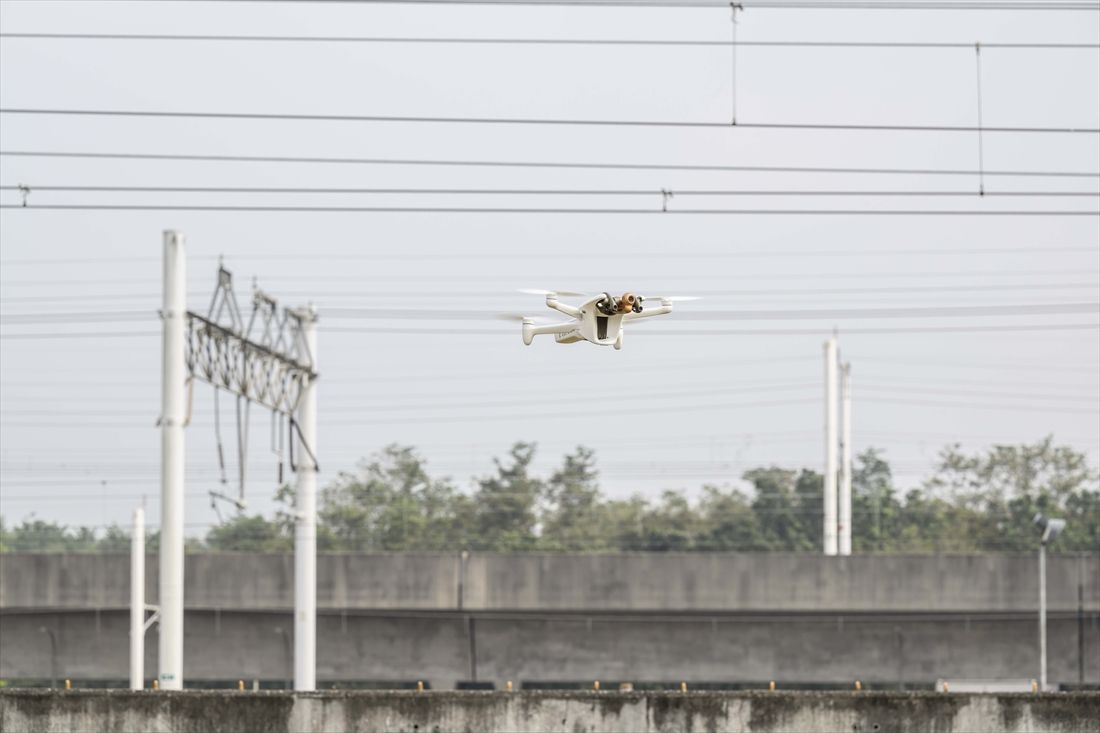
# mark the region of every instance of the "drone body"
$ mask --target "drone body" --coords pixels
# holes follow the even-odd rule
[[[643,297],[628,293],[615,297],[605,292],[588,298],[578,307],[560,303],[558,295],[580,295],[576,293],[548,291],[522,291],[546,295],[546,306],[572,318],[567,322],[537,326],[532,318],[523,318],[522,335],[524,344],[530,345],[536,335],[553,334],[557,343],[575,343],[583,340],[597,345],[612,346],[617,350],[622,348],[624,324],[630,321],[667,314],[672,311],[673,298],[659,298],[661,306],[643,310]]]

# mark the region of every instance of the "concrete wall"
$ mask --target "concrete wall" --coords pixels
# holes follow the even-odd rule
[[[1031,554],[826,557],[812,554],[688,553],[632,553],[608,555],[531,554],[470,554],[466,560],[454,553],[406,554],[326,554],[318,558],[318,606],[329,609],[611,610],[708,611],[973,611],[990,612],[1035,610],[1038,596],[1036,558]],[[123,608],[128,604],[129,570],[127,555],[8,554],[0,555],[0,609],[35,608]],[[293,607],[293,557],[286,555],[224,553],[187,555],[185,599],[188,608],[283,610]],[[1050,611],[1076,611],[1080,583],[1088,610],[1100,610],[1100,554],[1052,555],[1048,558],[1048,602]],[[156,602],[158,562],[150,555],[146,577],[147,599]]]
[[[517,683],[587,681],[767,683],[848,685],[855,678],[871,684],[928,687],[938,678],[1038,678],[1038,648],[1035,618],[882,616],[668,616],[419,614],[396,612],[382,615],[324,614],[318,620],[318,681],[322,687],[339,681],[428,682],[434,689],[452,689],[459,681],[493,682],[499,690],[508,679]],[[0,679],[127,679],[128,617],[125,611],[8,613],[0,616]],[[187,681],[261,679],[276,683],[291,676],[291,613],[190,611],[186,615],[184,675]],[[1077,684],[1077,619],[1063,616],[1049,620],[1050,678],[1053,683]],[[1084,623],[1084,679],[1093,684],[1100,683],[1100,623],[1094,614]],[[156,669],[156,629],[147,634],[145,675],[151,679]]]
[[[414,554],[410,555],[325,555],[319,561],[318,678],[321,685],[342,681],[406,682],[426,679],[434,689],[451,689],[460,681],[532,683],[590,681],[761,683],[773,679],[790,684],[848,684],[853,678],[876,684],[928,686],[937,678],[1038,678],[1035,561],[1031,555],[825,558],[793,555],[613,555],[603,556]],[[123,679],[127,678],[129,564],[124,556],[74,555],[0,555],[0,679]],[[292,666],[292,561],[288,555],[188,555],[184,676],[187,680],[286,679]],[[1049,672],[1052,683],[1100,683],[1100,555],[1050,558]],[[155,626],[146,637],[146,675],[155,675],[157,646]],[[154,601],[156,563],[150,560],[147,587]],[[1078,617],[1078,589],[1084,606]]]
[[[399,731],[411,733],[508,732],[571,733],[629,731],[633,733],[708,731],[769,733],[854,731],[1004,733],[1093,733],[1099,725],[1100,694],[1046,695],[987,695],[843,693],[405,693],[325,693],[143,692],[15,692],[0,692],[0,730],[32,733],[63,730],[75,733],[181,733],[254,731],[283,732]]]

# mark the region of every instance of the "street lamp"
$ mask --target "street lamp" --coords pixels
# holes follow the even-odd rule
[[[54,688],[58,687],[57,642],[56,634],[54,629],[44,626],[40,626],[37,632],[48,634],[51,646],[50,666],[51,684]]]
[[[1045,553],[1047,544],[1055,539],[1065,528],[1065,520],[1045,517],[1042,513],[1037,513],[1032,521],[1039,529],[1041,533],[1039,555],[1039,625],[1040,651],[1040,690],[1046,691],[1047,687],[1047,649],[1046,626],[1046,566]]]

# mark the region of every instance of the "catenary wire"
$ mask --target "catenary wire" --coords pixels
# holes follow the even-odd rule
[[[204,162],[286,163],[297,164],[377,165],[463,167],[635,170],[673,170],[680,171],[836,174],[977,176],[978,170],[951,169],[785,166],[767,166],[745,165],[581,162],[465,160],[394,158],[225,155],[102,152],[57,151],[22,151],[0,150],[0,156],[23,157],[131,160],[162,160]],[[1100,171],[984,170],[984,176],[1025,177],[1069,177],[1100,178]]]
[[[470,37],[258,35],[143,33],[64,33],[42,32],[0,32],[0,38],[37,40],[168,41],[197,42],[258,42],[321,43],[410,44],[597,46],[710,47],[729,47],[733,46],[786,48],[947,49],[973,49],[973,42],[903,41],[798,41],[766,40],[744,41],[689,39],[538,38]],[[981,47],[995,49],[1042,49],[1093,50],[1100,49],[1100,44],[1065,42],[983,42]]]
[[[965,325],[959,326],[843,327],[841,333],[855,335],[876,335],[914,333],[966,334],[1008,332],[1039,332],[1082,331],[1100,334],[1100,323],[1044,323],[1038,324]],[[499,337],[509,332],[504,328],[398,328],[381,327],[327,327],[320,329],[327,334],[385,334],[418,338],[425,335],[447,335],[466,338],[470,336],[488,336]],[[644,332],[652,335],[684,337],[829,335],[834,329],[823,327],[814,328],[762,329],[707,328],[703,329],[678,329],[646,328]],[[110,331],[13,333],[8,330],[1,330],[0,340],[34,340],[96,338],[149,338],[161,336],[160,331]]]
[[[1023,10],[1094,11],[1100,10],[1100,4],[1089,0],[1049,0],[1043,3],[1032,0],[741,0],[737,3],[743,8],[776,9],[879,10],[972,10],[1017,11]],[[647,7],[681,9],[729,8],[729,0],[229,0],[244,3],[281,3],[373,4],[522,6],[606,7],[641,8]],[[215,0],[188,0],[192,2],[211,2]]]
[[[747,129],[839,131],[974,133],[980,129],[976,126],[954,125],[763,122],[739,122],[735,125],[723,122],[694,120],[639,120],[457,116],[385,115],[236,112],[218,111],[142,110],[51,108],[24,108],[0,107],[0,114],[32,116],[210,119],[224,120],[401,123],[554,126],[639,127]],[[983,133],[1029,134],[1100,134],[1100,128],[1083,127],[1013,126],[989,126],[981,128]]]
[[[555,215],[724,215],[757,216],[761,215],[806,216],[1011,216],[1029,217],[1082,216],[1100,217],[1100,211],[1078,210],[1008,209],[1004,210],[898,209],[731,209],[714,208],[704,209],[579,208],[463,207],[410,206],[406,207],[380,206],[224,205],[116,204],[38,204],[34,205],[0,204],[0,209],[30,211],[155,211],[309,213],[389,213]]]
[[[95,192],[275,194],[360,194],[383,195],[446,195],[591,196],[641,196],[658,198],[664,194],[685,196],[842,197],[979,197],[979,192],[971,190],[837,190],[813,189],[792,190],[776,189],[682,189],[678,188],[624,189],[545,189],[517,188],[395,188],[325,187],[185,186],[37,185],[28,183],[20,185],[0,185],[0,191]],[[1051,191],[1030,190],[1026,191],[986,191],[980,195],[986,197],[1083,197],[1100,198],[1100,191]]]
[[[675,312],[680,320],[777,320],[899,318],[934,318],[1039,315],[1100,314],[1100,302],[1077,302],[1073,303],[1029,303],[1019,304],[858,308],[768,309],[721,310],[708,308]],[[374,308],[328,308],[325,312],[325,319],[338,319],[465,320],[497,319],[501,315],[493,311]],[[154,320],[157,316],[154,311],[129,310],[125,311],[95,311],[0,314],[0,323],[19,324]]]

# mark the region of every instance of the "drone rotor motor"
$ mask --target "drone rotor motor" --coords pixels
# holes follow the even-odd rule
[[[615,299],[610,294],[605,292],[600,300],[596,304],[597,308],[603,315],[610,316],[616,314],[618,311],[619,306]]]

